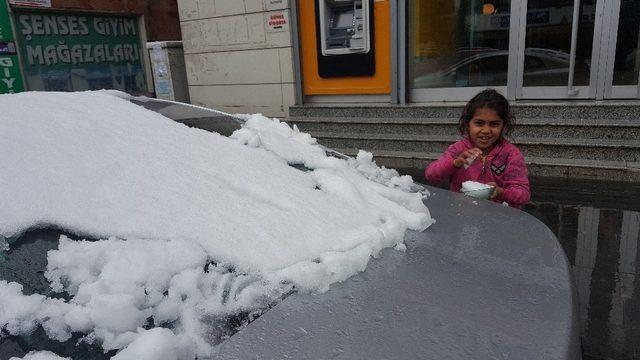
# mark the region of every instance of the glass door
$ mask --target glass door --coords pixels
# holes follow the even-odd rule
[[[408,32],[407,66],[409,94],[412,102],[433,101],[466,101],[483,88],[496,88],[511,100],[524,99],[589,99],[640,98],[640,0],[410,0],[407,14]]]
[[[595,98],[598,70],[599,38],[594,38],[594,30],[599,30],[600,24],[596,22],[599,9],[595,0],[528,0],[521,3],[519,16],[523,21],[519,30],[518,71],[516,90],[516,98],[523,99],[567,98]]]
[[[640,89],[639,85],[640,71],[640,1],[634,0],[616,0],[611,2],[610,17],[610,26],[611,30],[610,43],[612,48],[608,53],[608,62],[610,65],[607,70],[607,77],[605,81],[605,85],[604,98],[636,98],[640,97]]]
[[[509,75],[509,61],[514,54],[510,53],[511,0],[458,0],[454,1],[410,0],[408,11],[409,34],[407,63],[409,71],[408,84],[412,101],[466,101],[483,88],[492,87],[506,94]]]

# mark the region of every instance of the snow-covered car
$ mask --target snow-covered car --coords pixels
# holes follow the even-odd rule
[[[414,183],[410,177],[376,165],[368,152],[351,159],[318,145],[312,137],[284,123],[258,115],[233,116],[200,107],[104,91],[77,93],[26,93],[0,96],[0,248],[0,358],[47,359],[209,359],[464,359],[497,358],[540,359],[580,359],[571,277],[563,251],[551,231],[532,217],[515,209]]]

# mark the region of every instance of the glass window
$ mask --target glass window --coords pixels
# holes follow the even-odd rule
[[[523,86],[567,86],[568,80],[571,45],[572,23],[574,0],[529,0],[527,4],[527,15],[525,59]],[[578,31],[574,85],[589,85],[593,34],[595,15],[595,0],[582,0],[580,7],[580,19]]]
[[[510,16],[510,0],[461,0],[457,1],[441,0],[414,0],[410,2],[409,47],[409,62],[410,83],[412,88],[430,88],[492,86],[507,86],[507,68]]]
[[[107,16],[85,13],[46,13],[21,10],[16,12],[16,24],[17,36],[22,54],[22,67],[29,90],[66,91],[74,91],[104,89],[115,89],[134,94],[144,94],[147,90],[143,64],[144,48],[141,44],[137,18],[122,16]]]
[[[637,85],[638,81],[640,66],[640,56],[638,56],[638,48],[640,21],[640,2],[633,0],[622,0],[621,3],[617,41],[614,70],[613,85]]]

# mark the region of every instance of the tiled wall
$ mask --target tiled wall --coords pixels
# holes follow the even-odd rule
[[[232,113],[261,113],[267,116],[286,118],[289,106],[294,103],[294,85],[289,0],[178,0],[181,27],[191,102],[197,104]],[[281,19],[283,16],[286,24],[277,26],[269,23],[272,18]]]

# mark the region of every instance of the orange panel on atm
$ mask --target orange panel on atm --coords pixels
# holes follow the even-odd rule
[[[304,90],[305,95],[371,94],[390,94],[390,7],[389,0],[374,0],[374,18],[375,44],[373,48],[375,52],[375,73],[371,76],[360,76],[325,78],[320,77],[318,70],[318,46],[317,42],[315,0],[300,0],[299,5],[301,53]]]

